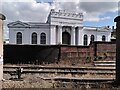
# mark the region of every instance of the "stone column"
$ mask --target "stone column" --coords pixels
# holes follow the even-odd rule
[[[71,30],[71,45],[75,45],[75,27],[72,27]]]
[[[81,34],[82,36],[81,30],[82,32],[83,27],[78,27],[78,45],[82,45],[82,37]]]
[[[56,26],[55,25],[51,25],[50,34],[50,43],[51,45],[55,45],[56,43]]]
[[[62,44],[62,26],[58,26],[58,44]]]
[[[118,22],[116,24],[116,84],[119,85],[120,85],[120,16],[116,17],[114,20],[114,22]]]
[[[78,37],[77,41],[78,39],[77,43],[78,41],[77,45],[81,44],[80,43],[80,27],[78,27],[78,36],[77,39]]]
[[[2,84],[1,80],[3,79],[3,20],[5,20],[5,16],[1,14],[0,15],[0,90],[2,88]]]

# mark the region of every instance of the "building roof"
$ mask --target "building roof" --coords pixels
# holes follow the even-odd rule
[[[112,29],[107,26],[99,27],[86,26],[83,27],[85,31],[86,30],[99,31],[107,31]]]
[[[18,21],[14,21],[16,22],[12,22],[8,24],[8,28],[9,27],[17,28],[15,27],[19,28],[18,27],[22,28],[26,28],[37,27],[45,27],[50,25],[47,23],[33,22],[26,22]]]

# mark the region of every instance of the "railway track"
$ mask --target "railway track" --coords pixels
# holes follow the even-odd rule
[[[23,72],[21,73],[50,73],[55,74],[53,73],[62,74],[94,74],[98,75],[96,74],[103,75],[115,75],[115,68],[113,67],[59,67],[45,66],[4,66],[4,71],[2,72],[7,73],[16,72],[17,68],[23,68]]]
[[[100,82],[113,81],[116,79],[112,78],[83,78],[69,77],[57,77],[45,78],[43,77],[44,80],[52,80],[59,81],[59,80],[64,81],[68,81],[77,82],[79,81],[90,82],[88,81],[93,82],[95,83],[96,82]]]
[[[26,66],[16,66],[8,65],[4,65],[3,68],[9,68],[13,69],[17,68],[30,69],[64,69],[62,70],[67,69],[69,69],[74,70],[72,69],[79,70],[77,69],[85,70],[83,69],[90,70],[115,70],[115,67],[93,67],[95,66],[91,67],[77,67],[73,66],[75,67],[71,66],[61,66],[63,67],[55,66],[45,66],[35,65],[31,66],[33,65],[29,66],[30,65]]]
[[[82,87],[86,87],[88,86],[92,88],[96,88],[106,86],[106,87],[110,87],[111,89],[111,86],[115,79],[115,68],[113,67],[69,67],[71,66],[67,67],[60,67],[44,66],[5,66],[4,64],[4,72],[3,70],[4,74],[5,75],[9,76],[5,79],[9,79],[14,77],[10,75],[12,74],[10,73],[16,73],[16,70],[19,68],[23,68],[23,73],[22,71],[21,78],[25,79],[23,81],[27,79],[29,76],[29,80],[28,78],[27,81],[32,80],[32,81],[29,82],[35,81],[33,80],[35,79],[37,79],[37,81],[42,80],[44,80],[46,82],[51,82],[53,88],[55,87],[59,88],[57,87],[63,88],[73,85],[74,87],[78,87],[78,88],[82,86]],[[15,78],[17,77],[15,76],[14,76]],[[22,84],[22,81],[21,82]]]
[[[33,70],[23,70],[22,74],[23,73],[52,73],[65,74],[70,74],[68,73],[73,74],[93,74],[106,75],[106,74],[109,75],[107,74],[111,75],[115,75],[115,72],[113,71],[114,72],[110,71],[106,72],[108,71],[103,72],[105,71],[93,71],[95,72],[91,71],[55,71],[45,70],[41,71]],[[15,70],[5,70],[2,72],[7,73],[15,73],[17,71]]]
[[[23,70],[21,76],[25,81],[29,76],[30,80],[34,80],[34,79],[47,81],[52,83],[53,87],[60,87],[65,88],[64,86],[72,85],[76,85],[76,87],[82,86],[88,87],[86,86],[95,87],[103,87],[103,85],[108,86],[112,87],[111,86],[112,84],[115,79],[115,67],[73,67],[67,66],[63,67],[53,66],[37,66],[39,65],[34,66],[30,65],[31,66],[18,66],[8,65],[4,65],[3,69],[4,75],[5,75],[9,76],[6,78],[9,79],[14,76],[11,76],[10,78],[11,73],[17,73],[16,69],[17,70],[19,68],[23,68]],[[28,78],[27,80],[29,80]]]

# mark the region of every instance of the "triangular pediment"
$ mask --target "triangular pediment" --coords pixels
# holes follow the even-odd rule
[[[14,27],[12,28],[17,27],[22,27],[20,28],[25,27],[29,27],[31,26],[27,23],[21,22],[22,21],[17,21],[15,22],[10,23],[9,22],[8,27]]]

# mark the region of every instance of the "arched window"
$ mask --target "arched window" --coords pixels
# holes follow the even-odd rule
[[[86,47],[88,40],[88,36],[86,35],[84,35],[84,44]]]
[[[106,41],[106,38],[104,34],[102,37],[102,41]]]
[[[40,43],[42,44],[46,44],[46,34],[45,33],[41,33],[40,38],[41,36]]]
[[[33,32],[32,35],[32,44],[37,44],[37,33]]]
[[[93,42],[95,38],[94,39],[94,35],[91,35],[91,42]]]
[[[18,44],[22,44],[22,33],[20,32],[18,32],[16,36],[16,43]]]

